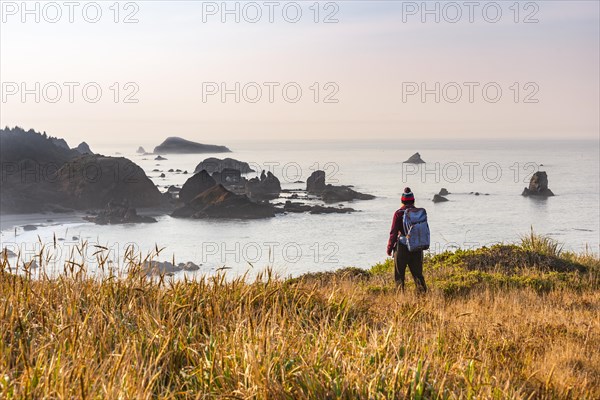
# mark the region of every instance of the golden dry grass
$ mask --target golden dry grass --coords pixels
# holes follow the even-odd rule
[[[470,273],[451,264],[440,265],[440,260],[458,262],[448,257],[428,261],[426,274],[432,290],[423,298],[416,298],[411,288],[404,294],[394,290],[388,270],[379,266],[369,274],[350,269],[326,275],[310,275],[294,280],[277,279],[268,273],[249,283],[241,279],[229,280],[221,276],[193,282],[150,279],[133,269],[126,277],[89,278],[75,271],[62,277],[34,279],[8,273],[5,259],[0,270],[0,392],[1,398],[107,398],[111,399],[190,398],[290,399],[563,398],[600,398],[600,298],[597,257],[588,256],[577,259],[591,269],[587,273],[571,272],[564,276],[529,268],[512,273],[520,279],[506,281],[498,270],[483,280],[471,280]],[[465,284],[454,291],[459,274],[464,274]],[[557,281],[557,285],[536,285],[543,280]]]

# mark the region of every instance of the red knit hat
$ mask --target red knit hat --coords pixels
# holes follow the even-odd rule
[[[415,199],[414,195],[409,187],[407,187],[404,189],[404,193],[402,194],[401,201],[402,203],[413,202],[415,201]]]

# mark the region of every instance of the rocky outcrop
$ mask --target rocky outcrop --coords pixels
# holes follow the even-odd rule
[[[434,203],[438,203],[445,202],[449,201],[449,200],[441,195],[437,194],[435,194],[432,200]]]
[[[279,179],[269,171],[265,175],[265,171],[262,171],[261,176],[253,178],[247,181],[245,187],[246,193],[249,198],[257,200],[263,200],[274,199],[280,196],[281,186]]]
[[[67,162],[80,155],[77,151],[71,150],[63,139],[49,137],[45,132],[41,134],[32,130],[26,131],[18,127],[0,129],[0,155],[2,176],[0,180],[0,213],[33,213],[51,211],[61,200],[57,192],[56,181],[57,171]]]
[[[208,173],[212,174],[216,172],[221,172],[226,169],[239,170],[241,174],[245,174],[250,173],[254,171],[248,163],[237,160],[230,158],[218,159],[220,158],[211,157],[205,159],[199,164],[195,167],[195,173],[205,169]]]
[[[446,188],[442,188],[439,193],[439,196],[446,196],[450,194]]]
[[[334,207],[327,207],[319,205],[309,205],[302,203],[297,202],[293,202],[288,200],[285,203],[283,208],[284,212],[295,213],[301,213],[308,212],[312,214],[320,214],[343,213],[350,213],[356,211],[352,208]]]
[[[77,151],[80,154],[94,154],[87,143],[86,142],[82,142],[73,150]]]
[[[203,170],[195,174],[187,180],[179,192],[179,199],[185,203],[186,203],[192,200],[197,196],[207,190],[216,185],[216,181],[207,173],[209,172]]]
[[[327,203],[343,202],[355,200],[370,200],[375,198],[375,196],[358,192],[346,186],[339,186],[327,185],[325,189],[321,194],[321,199]]]
[[[203,144],[191,141],[178,137],[169,137],[161,144],[154,149],[154,153],[159,154],[189,154],[212,153],[220,153],[231,152],[228,148],[224,146]]]
[[[142,169],[131,161],[122,157],[109,157],[97,155],[85,155],[67,163],[59,170],[57,180],[55,185],[60,198],[60,204],[76,209],[102,208],[111,201],[121,202],[127,200],[131,207],[153,207],[161,204],[161,194],[154,184],[146,175]]]
[[[325,180],[326,176],[324,171],[318,170],[311,174],[311,175],[307,180],[307,193],[319,196],[324,202],[329,203],[342,202],[356,200],[367,200],[374,199],[375,196],[358,192],[352,189],[348,186],[336,186],[329,184],[325,184]]]
[[[163,161],[168,159],[163,157],[159,155],[153,159],[157,161]]]
[[[524,196],[530,196],[547,197],[554,196],[554,193],[549,189],[548,184],[548,179],[546,171],[538,171],[531,176],[529,187],[525,188],[522,194]]]
[[[129,202],[125,200],[126,201],[118,202],[112,201],[108,203],[107,207],[94,216],[83,217],[89,221],[100,225],[115,224],[138,223],[151,223],[158,222],[153,217],[143,216],[138,215],[136,209],[129,206]]]
[[[326,186],[325,179],[326,175],[324,171],[318,170],[312,173],[306,182],[306,189],[309,194],[321,194],[325,190]]]
[[[137,154],[147,154],[145,150],[141,145],[136,151]]]
[[[423,161],[419,153],[418,152],[414,154],[408,159],[403,163],[417,164],[421,164],[425,163],[424,159]]]
[[[198,219],[205,218],[232,219],[254,219],[274,217],[276,211],[274,206],[267,204],[256,203],[252,201],[245,195],[239,195],[229,191],[222,185],[218,184],[200,194],[188,203],[174,211],[170,216],[181,218],[194,218]]]

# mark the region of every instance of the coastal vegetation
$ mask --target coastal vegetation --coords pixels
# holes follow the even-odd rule
[[[220,274],[192,281],[167,277],[150,278],[140,269],[143,261],[129,254],[125,261],[126,274],[119,275],[101,264],[104,273],[94,276],[86,271],[86,265],[68,264],[62,276],[32,278],[28,270],[16,271],[4,255],[0,267],[0,398],[210,398],[343,399],[514,398],[600,398],[600,261],[597,255],[567,253],[553,240],[532,234],[517,244],[443,253],[425,257],[425,273],[431,290],[419,298],[410,284],[405,293],[396,291],[389,259],[367,270],[350,267],[336,271],[312,273],[292,278],[279,277],[269,270],[250,280]]]

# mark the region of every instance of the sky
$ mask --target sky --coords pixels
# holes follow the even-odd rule
[[[160,143],[166,136],[180,136],[201,142],[222,144],[239,140],[274,140],[437,139],[599,139],[600,60],[599,1],[538,1],[460,2],[354,1],[243,2],[161,1],[38,2],[2,1],[0,33],[0,125],[30,128],[65,138],[71,143]]]

